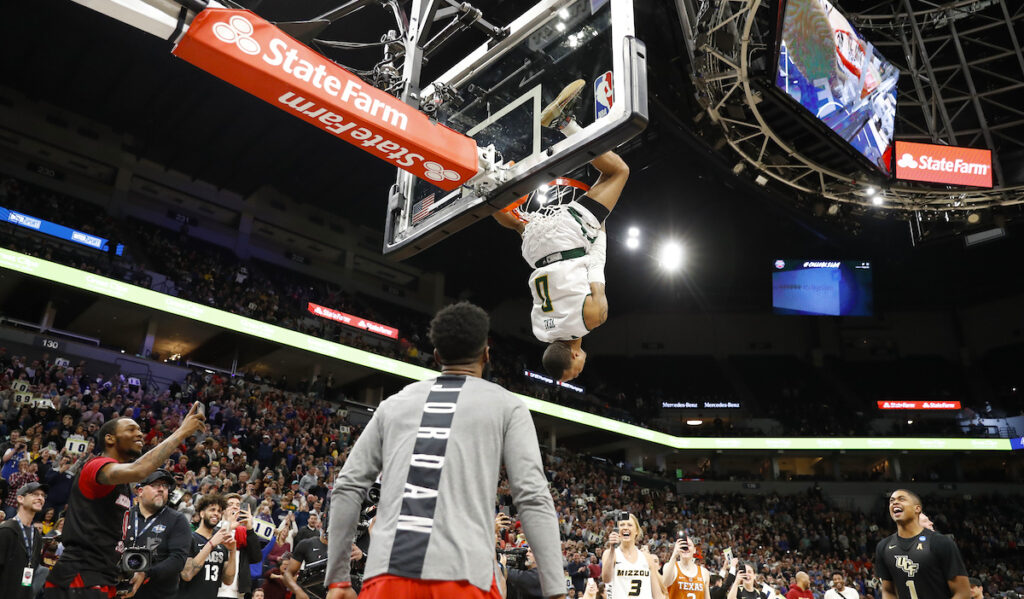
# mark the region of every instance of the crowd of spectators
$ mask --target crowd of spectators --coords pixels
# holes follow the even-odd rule
[[[115,218],[99,207],[8,177],[0,179],[0,205],[113,239],[136,240],[121,257],[71,245],[6,224],[11,235],[0,235],[0,245],[22,252],[133,283],[283,327],[428,367],[436,367],[424,333],[428,317],[391,304],[348,293],[336,285],[254,259],[242,260],[232,252],[189,235],[187,224],[176,232],[136,220]],[[733,358],[740,376],[757,400],[745,406],[749,415],[771,418],[777,423],[772,430],[748,427],[734,421],[709,419],[714,425],[695,428],[684,426],[683,417],[666,416],[660,409],[662,401],[713,399],[727,401],[738,399],[721,370],[698,357],[686,384],[653,382],[647,377],[641,389],[635,379],[613,380],[611,368],[589,368],[583,378],[584,394],[524,379],[523,369],[540,370],[537,347],[515,339],[492,335],[493,379],[506,388],[556,403],[673,434],[698,435],[866,435],[869,415],[821,383],[817,374],[794,358],[781,367],[768,357]],[[402,337],[395,342],[332,321],[310,315],[306,307],[310,301],[398,327]],[[956,436],[967,434],[950,418],[943,424],[919,419],[914,425],[898,424],[909,434]],[[682,361],[678,362],[668,370],[675,373]],[[143,356],[163,360],[171,356]],[[154,283],[153,272],[163,278]]]
[[[0,492],[7,518],[11,516],[18,487],[39,480],[50,486],[37,526],[47,535],[60,530],[73,476],[82,461],[94,449],[92,437],[105,420],[128,415],[140,423],[148,445],[154,446],[176,426],[193,399],[208,405],[209,432],[189,439],[166,465],[183,493],[175,506],[196,524],[195,504],[204,494],[233,492],[241,494],[243,505],[277,528],[274,547],[266,554],[265,572],[301,539],[315,536],[333,478],[359,431],[341,405],[308,394],[283,391],[267,384],[195,371],[183,382],[162,390],[137,388],[116,373],[96,373],[85,364],[58,366],[47,355],[33,360],[0,352],[0,454],[3,458]],[[678,496],[671,481],[627,471],[608,461],[560,450],[544,456],[563,540],[563,557],[568,582],[580,590],[579,567],[595,564],[614,522],[621,510],[638,516],[649,548],[665,562],[680,531],[697,543],[701,562],[714,572],[724,567],[723,550],[729,546],[737,557],[757,563],[760,580],[784,594],[799,569],[808,572],[816,599],[821,599],[834,571],[844,572],[851,586],[864,595],[880,599],[880,588],[871,568],[874,545],[894,529],[883,504],[867,513],[834,505],[814,486],[798,496],[754,493]],[[1024,585],[1024,508],[1019,497],[958,497],[925,497],[925,507],[940,532],[954,535],[972,576],[981,578],[990,597]],[[14,402],[13,382],[28,381],[33,394],[53,405],[19,406]],[[516,524],[501,532],[499,544],[507,549],[527,543]],[[501,481],[496,499],[497,509],[516,515],[507,482]],[[87,441],[82,454],[65,443],[78,434]]]

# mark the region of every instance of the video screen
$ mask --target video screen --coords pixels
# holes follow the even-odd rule
[[[866,261],[808,260],[779,259],[774,262],[772,276],[772,303],[774,313],[788,315],[871,316],[873,312],[873,292],[871,263]]]
[[[788,0],[780,28],[780,48],[775,85],[793,98],[862,154],[883,172],[889,173],[899,70],[880,55],[877,50],[856,31],[842,14],[828,0]]]

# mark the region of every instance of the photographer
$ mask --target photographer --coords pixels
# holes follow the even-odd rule
[[[127,596],[133,596],[137,599],[159,599],[175,597],[179,586],[179,574],[184,565],[190,547],[191,529],[185,516],[168,506],[168,495],[174,484],[172,474],[160,469],[146,477],[137,487],[137,505],[130,510],[128,520],[127,546],[145,549],[151,552],[151,561],[146,571],[135,573],[131,580],[131,590]]]
[[[527,547],[524,553],[519,553],[517,549],[506,550],[500,554],[500,564],[507,569],[507,577],[506,582],[508,599],[516,599],[539,598],[544,597],[541,585],[540,576],[532,550]],[[511,554],[522,560],[518,564],[508,558]]]
[[[318,537],[305,539],[298,543],[295,549],[291,554],[291,559],[286,570],[305,587],[309,588],[321,597],[327,593],[322,584],[328,550],[328,528],[322,527]],[[363,551],[354,543],[351,549],[350,559],[354,563],[360,561],[364,556]],[[314,570],[310,568],[310,564],[318,564]]]
[[[38,483],[30,483],[17,490],[16,497],[18,508],[15,517],[0,523],[0,589],[5,590],[4,599],[30,599],[34,597],[33,588],[33,580],[36,575],[36,569],[40,564],[43,534],[33,526],[33,520],[44,504],[47,490],[45,486]]]
[[[205,418],[195,402],[178,429],[146,454],[142,455],[144,436],[138,424],[130,418],[118,418],[107,421],[98,432],[97,445],[102,447],[102,455],[88,460],[73,482],[62,540],[65,549],[48,577],[44,594],[47,599],[105,599],[115,592],[120,576],[119,562],[124,548],[124,524],[131,505],[129,483],[141,481],[163,464],[185,439],[196,431],[205,430]]]

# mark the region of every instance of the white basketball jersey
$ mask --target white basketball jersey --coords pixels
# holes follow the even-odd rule
[[[637,549],[637,558],[635,562],[629,562],[618,547],[614,551],[615,566],[613,579],[610,587],[606,587],[609,599],[654,599],[651,585],[651,571],[646,558],[642,552]]]
[[[583,319],[583,306],[587,296],[591,293],[587,278],[586,257],[557,262],[538,269],[532,273],[529,281],[533,299],[531,318],[533,333],[543,343],[580,338],[589,332]]]

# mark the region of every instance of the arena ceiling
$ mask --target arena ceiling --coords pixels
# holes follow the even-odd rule
[[[875,259],[884,278],[908,282],[879,292],[879,302],[892,304],[967,301],[1024,282],[1024,266],[1008,257],[1022,249],[1014,237],[966,253],[958,237],[966,225],[940,219],[924,223],[923,233],[912,240],[906,222],[876,219],[863,209],[830,212],[827,203],[780,185],[756,185],[751,168],[737,176],[731,172],[739,157],[696,117],[701,112],[679,21],[664,18],[685,0],[636,1],[639,36],[648,44],[651,124],[641,136],[622,149],[633,171],[625,199],[616,210],[617,225],[638,224],[644,232],[645,250],[631,255],[623,250],[610,252],[609,279],[623,281],[610,291],[612,303],[624,310],[690,307],[760,307],[766,302],[768,265],[777,257],[828,256]],[[171,56],[171,45],[67,0],[38,0],[5,7],[0,29],[0,52],[4,57],[2,83],[39,102],[75,112],[124,134],[125,150],[243,195],[269,184],[295,199],[340,212],[353,221],[381,230],[387,190],[393,179],[393,169]],[[480,223],[413,259],[419,267],[447,272],[450,295],[466,295],[485,303],[522,294],[526,274],[514,236],[503,240],[491,223]],[[391,24],[391,14],[379,7],[369,7],[323,30],[321,37],[373,43]],[[336,1],[244,0],[241,4],[276,22],[302,21],[340,4]],[[672,278],[659,273],[649,257],[657,240],[670,236],[684,238],[689,252],[687,274]],[[425,66],[427,79],[457,55],[485,41],[483,33],[470,30]],[[379,58],[379,48],[323,51],[332,58],[355,69],[369,69]],[[489,1],[480,5],[489,21],[503,25],[531,3],[520,0]],[[964,108],[951,125],[970,142],[972,109]],[[878,2],[840,0],[844,8],[867,11]],[[1020,139],[1012,126],[995,135]],[[993,94],[993,101],[1013,109],[1011,100]],[[948,266],[942,272],[928,267],[938,261]],[[927,244],[930,239],[954,239],[952,243]],[[488,272],[488,285],[480,285],[480,272]],[[611,231],[612,241],[624,232]]]

